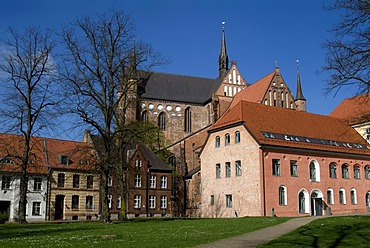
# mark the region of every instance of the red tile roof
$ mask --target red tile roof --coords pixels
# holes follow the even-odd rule
[[[32,137],[31,140],[30,161],[28,167],[28,172],[32,174],[48,174],[48,169],[47,164],[53,169],[63,168],[63,169],[86,170],[95,170],[92,149],[86,144],[82,142],[69,141],[38,137]],[[0,171],[15,172],[21,172],[21,159],[24,150],[23,145],[24,140],[22,135],[6,134],[0,134],[0,157],[9,159],[13,162],[0,164]],[[58,157],[60,155],[67,155],[69,160],[69,165],[64,165],[60,163]],[[45,142],[47,150],[46,148],[47,154],[45,151]]]
[[[370,93],[366,94],[364,94],[356,97],[348,98],[344,99],[329,115],[330,116],[340,118],[348,122],[348,124],[352,125],[370,121]]]
[[[260,145],[271,145],[288,147],[340,152],[356,154],[363,154],[370,155],[370,150],[366,149],[352,148],[347,147],[310,142],[306,142],[302,137],[308,138],[309,140],[322,140],[340,142],[352,144],[360,144],[365,148],[368,144],[356,131],[349,126],[344,124],[340,119],[321,115],[287,109],[268,106],[261,104],[244,101],[241,101],[232,108],[227,111],[214,125],[210,130],[210,132],[214,131],[220,128],[227,128],[230,124],[235,124],[239,122],[244,124],[248,130]],[[264,136],[263,132],[278,134],[284,138],[269,138]],[[299,141],[286,140],[283,135],[294,136],[301,137]]]
[[[272,72],[263,78],[257,81],[236,94],[230,106],[230,108],[231,108],[237,104],[242,100],[247,101],[261,103],[261,102],[267,91],[276,72]]]

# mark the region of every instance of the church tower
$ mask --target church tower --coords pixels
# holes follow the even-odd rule
[[[295,99],[295,103],[297,106],[297,110],[302,111],[306,111],[306,100],[303,95],[302,90],[300,76],[298,60],[297,61],[297,90]]]
[[[220,77],[229,69],[228,66],[229,62],[227,53],[226,48],[226,44],[224,26],[225,22],[222,22],[222,35],[221,48],[219,56],[219,77]]]

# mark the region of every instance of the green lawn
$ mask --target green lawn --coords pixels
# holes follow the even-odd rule
[[[248,217],[246,218],[214,219],[161,219],[139,220],[108,224],[102,224],[98,222],[51,223],[19,225],[20,224],[0,224],[0,247],[104,247],[108,248],[117,247],[192,247],[201,244],[249,232],[286,221],[289,218]]]
[[[344,217],[334,217],[319,219],[312,222],[290,233],[272,241],[260,247],[315,247],[370,247],[370,216],[348,216]]]

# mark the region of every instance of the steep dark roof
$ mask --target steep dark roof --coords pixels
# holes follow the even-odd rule
[[[199,172],[200,172],[201,168],[199,165],[198,167],[197,167],[193,169],[184,176],[184,179],[191,179],[193,176],[194,175]]]
[[[196,77],[179,75],[163,73],[153,72],[145,79],[139,85],[142,90],[141,98],[148,99],[162,100],[180,102],[189,103],[204,104],[210,101],[214,92],[215,92],[221,83],[222,82],[222,78],[213,79],[207,78]]]
[[[152,150],[142,143],[140,142],[137,143],[138,148],[141,152],[147,161],[150,161],[150,166],[151,164],[150,171],[155,171],[153,170],[159,171],[157,170],[171,172],[172,170],[169,166],[158,157]]]

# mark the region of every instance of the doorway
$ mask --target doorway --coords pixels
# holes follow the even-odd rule
[[[63,219],[64,205],[64,200],[65,196],[63,195],[56,195],[55,198],[55,211],[54,218],[55,220],[59,220]]]
[[[323,214],[323,202],[322,197],[319,196],[317,192],[313,192],[311,195],[311,215],[316,216],[322,216]]]

